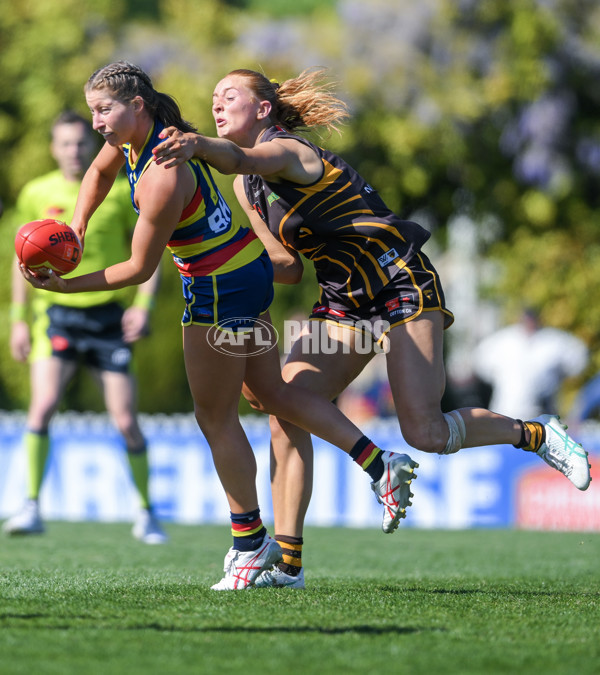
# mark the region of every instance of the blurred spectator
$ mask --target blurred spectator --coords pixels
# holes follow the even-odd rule
[[[524,419],[534,418],[543,412],[557,414],[558,410],[557,396],[565,379],[576,376],[583,372],[588,362],[588,349],[580,339],[565,331],[541,325],[538,314],[530,309],[525,309],[519,322],[501,329],[481,341],[475,350],[473,366],[476,374],[492,386],[490,409],[506,416],[520,416]]]
[[[577,425],[588,420],[600,421],[600,373],[593,377],[582,387],[577,396],[568,417],[570,425]]]
[[[484,381],[474,373],[471,350],[456,349],[447,362],[445,390],[442,399],[442,409],[446,412],[460,408],[477,407],[490,409],[490,403],[492,388],[490,384]]]

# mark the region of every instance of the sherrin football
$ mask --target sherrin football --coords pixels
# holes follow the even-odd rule
[[[59,276],[75,269],[80,262],[82,251],[80,241],[72,228],[62,221],[51,219],[42,219],[27,223],[20,227],[15,238],[15,251],[20,262],[35,273],[39,272],[41,276],[46,276],[46,272],[50,269]]]

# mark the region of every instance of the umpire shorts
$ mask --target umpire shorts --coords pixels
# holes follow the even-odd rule
[[[115,302],[86,308],[77,308],[58,305],[51,305],[34,320],[32,331],[33,341],[32,360],[53,356],[67,361],[79,362],[89,367],[104,371],[128,373],[132,356],[132,347],[123,340],[122,320],[124,309],[120,304]]]

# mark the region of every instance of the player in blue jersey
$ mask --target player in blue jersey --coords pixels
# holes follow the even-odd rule
[[[89,274],[67,278],[56,277],[38,278],[21,266],[22,275],[35,287],[67,294],[120,288],[146,281],[156,269],[165,247],[169,247],[183,283],[185,306],[182,324],[184,358],[196,419],[210,446],[217,471],[227,497],[231,513],[233,545],[225,558],[224,577],[212,587],[216,590],[245,589],[282,557],[280,545],[269,536],[261,520],[256,489],[256,461],[237,414],[241,389],[250,400],[258,400],[264,410],[309,431],[359,458],[374,480],[374,488],[384,505],[384,523],[392,531],[410,503],[410,485],[416,463],[407,455],[381,451],[327,399],[283,381],[276,349],[264,350],[264,334],[256,328],[270,328],[268,310],[273,294],[273,267],[261,241],[252,230],[234,223],[229,209],[212,178],[204,160],[190,159],[171,171],[153,161],[152,152],[164,128],[171,125],[184,133],[192,129],[171,97],[155,90],[148,75],[132,64],[117,61],[92,74],[84,89],[94,128],[106,141],[83,178],[71,225],[83,241],[89,218],[108,194],[119,170],[124,164],[130,181],[133,206],[138,214],[129,259]]]
[[[587,453],[567,435],[557,417],[545,415],[525,423],[481,408],[464,408],[443,414],[440,403],[445,383],[442,342],[444,329],[452,323],[438,274],[421,248],[430,234],[416,223],[405,221],[389,210],[372,186],[337,155],[319,147],[293,132],[319,127],[333,129],[348,116],[346,108],[323,79],[323,69],[309,69],[280,85],[252,70],[234,70],[219,82],[214,90],[212,110],[219,139],[167,129],[164,142],[155,151],[158,163],[171,168],[193,156],[200,157],[224,174],[237,174],[234,183],[237,197],[274,261],[276,282],[294,282],[299,252],[313,262],[321,292],[304,332],[292,348],[283,372],[286,380],[333,399],[359,374],[374,354],[357,349],[356,331],[372,330],[376,342],[387,344],[387,370],[402,434],[409,445],[428,453],[449,454],[468,447],[507,444],[535,453],[584,491],[591,482]],[[261,575],[256,584],[300,587],[301,566],[292,554],[298,555],[302,546],[302,526],[310,495],[311,482],[309,473],[312,451],[309,435],[281,420],[271,420],[274,460],[272,488],[275,513],[275,535],[284,550],[284,561]],[[339,349],[305,349],[306,344],[314,345],[323,325]]]

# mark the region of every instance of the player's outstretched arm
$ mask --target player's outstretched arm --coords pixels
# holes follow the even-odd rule
[[[80,187],[71,225],[83,246],[85,234],[89,220],[100,204],[104,201],[124,163],[124,155],[120,148],[110,146],[107,142],[95,158],[84,176]]]
[[[173,127],[168,127],[161,132],[160,137],[166,139],[153,149],[156,163],[167,168],[178,166],[193,157],[201,159],[224,175],[240,174],[247,175],[255,174],[274,178],[278,177],[307,184],[316,179],[322,170],[321,164],[316,154],[306,146],[295,140],[273,141],[258,144],[253,147],[241,147],[228,139],[210,137],[190,132],[184,133]]]
[[[174,127],[167,127],[159,135],[164,141],[153,149],[156,163],[167,168],[178,166],[190,159],[196,157],[205,161],[220,172],[226,175],[241,173],[253,173],[250,170],[246,171],[246,151],[227,139],[209,137],[191,132],[184,133]]]

